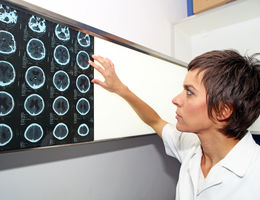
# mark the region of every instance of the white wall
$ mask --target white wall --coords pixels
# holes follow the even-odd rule
[[[192,54],[191,55],[191,59],[207,51],[218,49],[235,49],[239,51],[243,55],[247,54],[250,55],[257,52],[260,52],[260,30],[258,25],[260,24],[260,17],[257,18],[238,23],[228,26],[220,28],[207,32],[199,34],[192,36],[191,43],[192,48],[191,50]]]
[[[44,8],[81,22],[136,43],[160,52],[167,55],[171,55],[171,33],[172,29],[171,24],[185,17],[186,17],[186,1],[182,0],[108,0],[75,0],[71,1],[57,0],[46,1],[38,0],[26,0],[26,1]]]
[[[260,0],[237,0],[224,6],[216,8],[200,14],[189,17],[177,23],[173,26],[173,50],[172,55],[178,59],[188,63],[196,56],[207,51],[215,49],[238,49],[242,54],[246,53],[251,54],[256,52],[260,52],[260,45],[259,47],[260,39],[259,35],[260,31],[259,29],[260,15]]]

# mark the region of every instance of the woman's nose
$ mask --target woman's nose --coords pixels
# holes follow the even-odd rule
[[[177,106],[181,106],[181,93],[179,94],[172,99],[172,103]]]

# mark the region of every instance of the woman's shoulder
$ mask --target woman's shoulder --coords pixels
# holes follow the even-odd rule
[[[196,145],[200,145],[200,141],[198,137],[195,133],[187,132],[182,132],[176,129],[176,126],[172,124],[169,123],[165,125],[163,129],[163,137],[168,137],[168,139],[178,139],[178,142],[183,143],[188,143]]]
[[[242,140],[245,138],[244,144],[244,148],[242,153],[245,155],[242,158],[244,157],[244,160],[249,159],[249,163],[248,165],[251,171],[252,170],[256,169],[259,179],[260,177],[260,172],[259,174],[260,164],[260,145],[256,143],[252,136],[251,132],[248,132],[244,138]]]
[[[167,154],[171,156],[176,157],[181,163],[188,155],[192,155],[198,150],[196,149],[200,148],[200,143],[199,139],[197,135],[193,133],[183,132],[178,131],[174,125],[170,124],[166,124],[163,129],[162,133],[162,137],[166,151]]]

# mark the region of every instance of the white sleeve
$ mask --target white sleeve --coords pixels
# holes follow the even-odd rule
[[[194,152],[194,149],[198,147],[199,144],[200,146],[200,142],[197,136],[193,133],[179,132],[175,127],[170,124],[166,124],[163,128],[162,133],[162,138],[165,148],[166,153],[170,156],[174,157],[179,160],[182,164],[182,162],[189,153]]]

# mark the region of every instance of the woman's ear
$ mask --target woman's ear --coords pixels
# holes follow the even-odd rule
[[[220,106],[219,111],[217,115],[217,117],[216,115],[218,121],[224,121],[229,118],[230,118],[231,114],[232,116],[233,110],[233,106],[231,104],[223,103]]]

